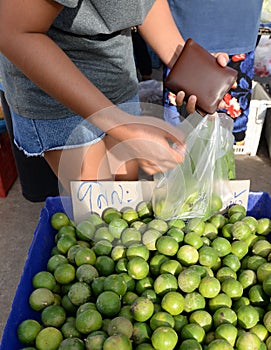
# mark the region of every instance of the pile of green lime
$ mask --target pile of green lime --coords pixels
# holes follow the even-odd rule
[[[248,215],[244,207],[236,204],[230,207],[225,215],[215,214],[207,220],[195,218],[186,221],[179,219],[165,221],[154,217],[150,203],[141,202],[136,209],[128,208],[119,211],[108,207],[101,216],[94,213],[76,225],[65,213],[57,212],[51,216],[51,224],[55,231],[55,244],[47,264],[47,269],[36,274],[32,279],[33,290],[29,296],[29,306],[40,313],[40,320],[26,319],[17,327],[18,337],[24,349],[49,350],[110,350],[114,349],[123,350],[233,350],[271,350],[271,244],[267,237],[271,230],[271,220],[267,218],[257,219]]]

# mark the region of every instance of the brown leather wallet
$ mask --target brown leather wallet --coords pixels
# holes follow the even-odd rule
[[[197,108],[206,113],[213,114],[217,109],[220,102],[233,85],[237,77],[237,71],[229,66],[224,67],[220,66],[215,57],[211,55],[208,51],[198,44],[193,39],[189,38],[186,42],[180,55],[171,70],[165,81],[165,86],[175,94],[180,91],[184,91],[187,99],[191,95],[197,95]]]

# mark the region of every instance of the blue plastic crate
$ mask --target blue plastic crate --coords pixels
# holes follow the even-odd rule
[[[70,218],[72,218],[72,203],[70,197],[49,197],[46,201],[45,206],[41,212],[40,217],[28,255],[20,281],[15,295],[10,313],[3,334],[0,350],[18,350],[23,347],[18,340],[16,331],[19,324],[24,320],[28,318],[33,318],[40,321],[40,313],[36,312],[29,307],[28,300],[29,296],[32,291],[32,278],[39,271],[47,269],[47,263],[50,257],[51,250],[55,245],[54,239],[56,232],[50,225],[50,217],[56,212],[61,211],[65,211]],[[249,196],[247,215],[251,215],[258,219],[263,217],[267,217],[271,219],[271,198],[269,194],[265,192],[251,192]]]

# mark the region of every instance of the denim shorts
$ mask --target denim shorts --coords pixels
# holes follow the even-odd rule
[[[96,143],[103,139],[105,132],[98,128],[83,118],[77,115],[65,118],[57,119],[33,119],[22,117],[11,110],[14,135],[14,141],[18,148],[24,152],[27,156],[43,156],[45,151],[68,149],[91,145]],[[136,115],[140,115],[140,107],[138,95],[122,104],[118,105],[119,108]]]

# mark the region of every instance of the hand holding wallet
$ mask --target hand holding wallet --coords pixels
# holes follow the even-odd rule
[[[213,114],[218,108],[220,102],[233,85],[237,77],[237,71],[229,66],[223,67],[217,62],[216,58],[192,39],[190,37],[186,42],[180,55],[171,70],[165,81],[165,86],[171,91],[176,94],[180,91],[184,91],[186,100],[187,100],[190,95],[196,95],[197,99],[197,108],[206,113]]]

